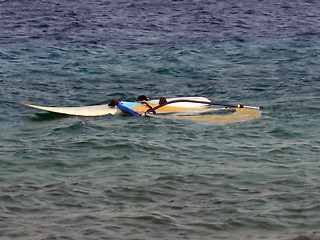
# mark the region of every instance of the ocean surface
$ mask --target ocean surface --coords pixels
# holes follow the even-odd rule
[[[299,240],[320,239],[320,22],[320,6],[317,0],[245,0],[234,1],[212,0],[154,0],[150,1],[64,0],[0,0],[0,239],[120,239],[272,239]],[[154,98],[164,97],[203,96],[215,101],[264,107],[261,118],[246,122],[221,125],[203,125],[187,121],[124,116],[72,117],[49,113],[22,107],[23,103],[51,106],[80,106],[107,103],[114,98],[132,101],[142,93]]]

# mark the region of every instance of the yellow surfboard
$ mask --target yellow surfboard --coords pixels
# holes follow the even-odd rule
[[[257,118],[261,116],[261,112],[259,109],[241,108],[236,108],[234,112],[228,115],[224,114],[216,115],[208,115],[210,114],[204,115],[166,115],[168,116],[162,115],[153,115],[152,117],[169,119],[184,120],[190,121],[203,124],[208,124],[219,125],[240,122],[250,121]]]

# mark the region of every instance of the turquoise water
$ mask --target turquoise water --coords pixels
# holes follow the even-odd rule
[[[320,57],[319,24],[313,17],[317,8],[311,3],[299,1],[279,7],[262,1],[259,10],[253,10],[251,1],[234,6],[228,2],[161,2],[135,4],[127,1],[112,3],[99,2],[81,3],[76,7],[70,0],[60,4],[46,3],[26,5],[14,1],[2,3],[2,13],[5,21],[1,21],[0,62],[0,233],[1,239],[320,239],[320,187],[319,142]],[[264,106],[262,117],[253,121],[222,125],[202,125],[186,121],[118,116],[90,117],[67,117],[22,107],[22,103],[57,106],[79,106],[106,103],[115,98],[132,102],[140,94],[147,94],[152,98],[186,96],[203,96],[218,102],[242,103],[255,106]],[[211,12],[216,18],[209,18]]]

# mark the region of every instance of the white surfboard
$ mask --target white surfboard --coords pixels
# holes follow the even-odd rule
[[[110,114],[115,115],[124,114],[119,108],[115,107],[108,106],[108,104],[88,106],[70,107],[51,107],[41,106],[29,104],[23,104],[23,106],[49,112],[57,113],[62,114],[78,116],[101,116]],[[198,103],[178,102],[180,103],[175,103],[171,104],[169,106],[195,108],[208,106],[206,105],[208,104]],[[177,98],[168,98],[167,101],[182,100],[192,100],[206,102],[212,102],[208,99],[203,97],[179,97]],[[159,100],[151,100],[146,102],[151,105],[155,104],[156,106],[159,102]]]

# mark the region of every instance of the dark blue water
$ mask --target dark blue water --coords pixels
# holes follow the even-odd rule
[[[0,1],[0,224],[0,239],[320,239],[320,148],[320,100],[320,6],[318,1],[200,1],[34,1]],[[184,96],[203,96],[219,102],[242,103],[255,106],[265,106],[262,118],[247,122],[222,125],[201,125],[186,121],[115,116],[93,117],[64,117],[21,107],[22,103],[58,106],[77,106],[107,103],[112,99],[133,100],[142,93],[154,98]]]

